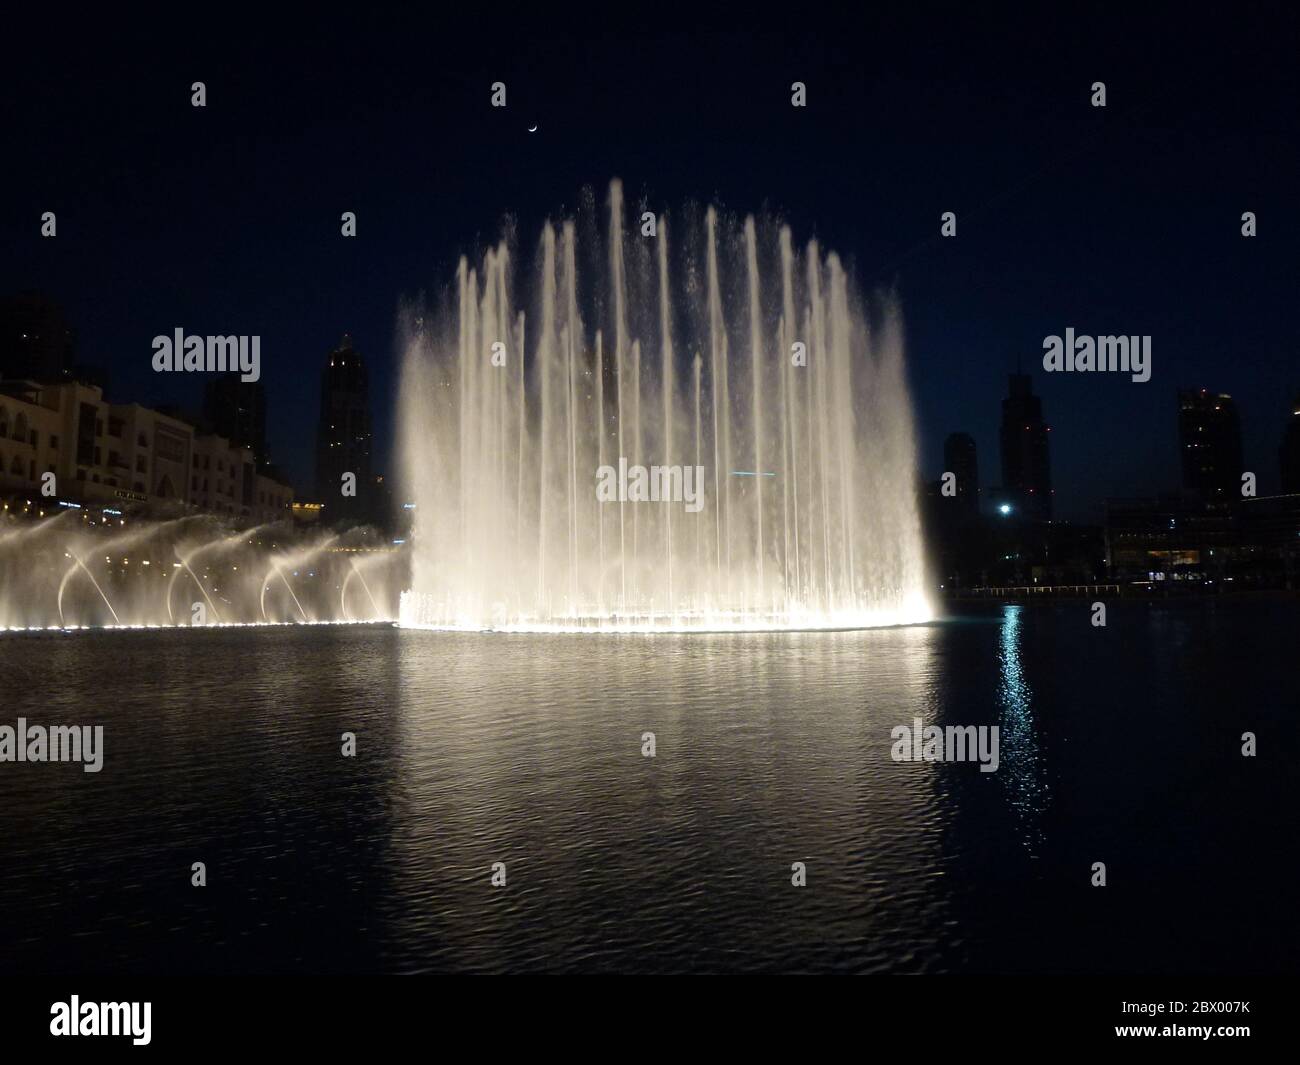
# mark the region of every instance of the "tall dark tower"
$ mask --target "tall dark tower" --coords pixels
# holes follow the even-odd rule
[[[352,521],[369,521],[372,500],[371,455],[372,435],[367,373],[361,356],[353,349],[350,335],[345,334],[338,347],[330,353],[322,373],[320,417],[318,427],[316,492],[324,507],[327,520],[342,519]],[[342,495],[344,473],[355,474],[356,496]]]
[[[52,382],[64,379],[74,366],[75,337],[57,304],[37,292],[24,292],[0,301],[0,377]]]
[[[1204,502],[1222,502],[1239,497],[1243,464],[1241,432],[1237,408],[1231,396],[1200,390],[1179,390],[1179,429],[1184,488],[1188,493]]]
[[[1047,521],[1052,516],[1052,496],[1048,434],[1050,429],[1043,419],[1041,399],[1033,394],[1031,377],[1026,374],[1016,373],[1009,376],[1009,396],[1003,400],[1000,435],[1003,487],[1023,516]]]
[[[946,438],[944,446],[944,458],[945,470],[956,475],[956,499],[963,509],[979,511],[979,478],[976,445],[974,440],[969,434],[962,432],[954,432]]]
[[[1300,493],[1300,393],[1297,394],[1291,406],[1291,414],[1287,421],[1282,443],[1279,452],[1282,491],[1287,494]]]
[[[251,447],[260,467],[269,463],[266,447],[266,410],[265,391],[261,381],[245,382],[234,375],[222,375],[210,379],[205,386],[203,415],[205,420],[213,431],[229,440],[234,445]]]

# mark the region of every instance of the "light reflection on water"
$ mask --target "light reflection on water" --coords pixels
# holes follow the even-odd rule
[[[1153,675],[1161,623],[1144,604],[1111,609],[1106,639],[1079,640],[1079,607],[989,608],[941,624],[867,632],[564,637],[464,634],[335,627],[0,635],[1,725],[16,719],[105,725],[105,767],[98,775],[59,765],[0,764],[0,971],[950,971],[1203,970],[1244,958],[1265,969],[1287,965],[1295,937],[1251,931],[1294,927],[1281,904],[1247,890],[1250,880],[1295,874],[1273,840],[1295,833],[1288,785],[1263,761],[1243,768],[1236,739],[1245,726],[1284,742],[1296,612],[1184,614],[1181,641]],[[918,717],[937,724],[1000,725],[1000,769],[981,775],[977,763],[894,763],[889,731]],[[1106,858],[1121,890],[1088,894],[1089,864]],[[208,862],[210,888],[188,887],[193,860]],[[1233,647],[1252,647],[1252,670],[1233,668]],[[508,887],[489,886],[492,862],[507,863]],[[357,734],[357,758],[339,756],[343,731]],[[808,887],[791,887],[792,862],[807,863]],[[657,757],[641,756],[644,732],[656,733]]]
[[[1005,787],[1009,802],[1016,812],[1025,846],[1031,854],[1037,856],[1043,842],[1042,812],[1049,799],[1049,790],[1043,770],[1035,723],[1034,698],[1022,657],[1022,617],[1025,607],[1008,604],[1003,607],[998,646],[999,680],[998,688],[1000,743],[1000,763],[998,774]]]

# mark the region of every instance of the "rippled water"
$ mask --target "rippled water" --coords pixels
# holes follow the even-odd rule
[[[0,970],[5,971],[1040,971],[1278,970],[1289,966],[1298,942],[1285,896],[1294,882],[1294,801],[1286,783],[1296,751],[1295,604],[1169,607],[1115,603],[1106,630],[1092,629],[1085,604],[989,609],[922,627],[843,633],[616,636],[447,634],[380,627],[0,635],[0,723],[104,724],[106,757],[98,775],[71,765],[0,764]],[[912,721],[1000,726],[1001,768],[983,775],[975,764],[893,763],[889,730]],[[1258,732],[1261,757],[1241,758],[1240,734]],[[1108,887],[1089,887],[1092,862],[1107,862]],[[208,887],[190,887],[192,862],[206,862]],[[357,758],[340,757],[342,732],[357,734]],[[790,885],[794,861],[807,863],[807,888]],[[507,887],[488,883],[496,861],[507,863]],[[656,733],[657,757],[641,756],[645,731]]]

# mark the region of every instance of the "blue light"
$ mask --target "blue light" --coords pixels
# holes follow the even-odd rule
[[[1001,514],[1005,516],[1011,514],[1012,508],[1009,504],[1003,503],[1005,504],[1000,505],[998,509]]]

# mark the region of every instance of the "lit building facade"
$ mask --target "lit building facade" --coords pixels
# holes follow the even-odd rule
[[[188,511],[205,511],[253,521],[266,521],[289,517],[293,493],[289,486],[258,473],[251,448],[234,447],[222,437],[202,434],[184,420],[135,404],[115,405],[104,400],[101,388],[72,380],[48,384],[25,380],[0,382],[0,495],[64,500],[86,506],[111,506],[160,515]],[[44,490],[48,474],[54,474],[53,496]]]

